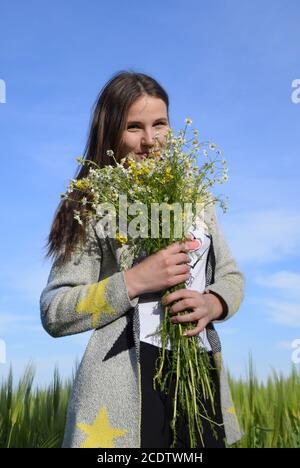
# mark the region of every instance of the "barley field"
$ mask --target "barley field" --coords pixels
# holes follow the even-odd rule
[[[285,378],[274,371],[265,384],[258,381],[253,366],[252,359],[249,357],[247,380],[235,380],[227,370],[238,417],[245,434],[242,440],[229,448],[269,448],[300,447],[300,373],[294,365],[291,370],[289,376]],[[33,364],[29,363],[18,383],[14,383],[12,368],[7,379],[2,381],[0,385],[0,448],[21,448],[25,447],[44,448],[51,448],[60,447],[62,442],[68,396],[79,363],[75,363],[75,369],[70,379],[62,381],[57,367],[54,372],[51,384],[46,388],[33,387],[35,369]]]

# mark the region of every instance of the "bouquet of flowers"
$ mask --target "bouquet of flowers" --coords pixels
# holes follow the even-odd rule
[[[60,196],[71,200],[70,194],[76,190],[83,193],[80,202],[85,208],[80,211],[74,209],[74,216],[81,225],[83,216],[94,217],[107,227],[106,234],[115,238],[123,249],[120,265],[125,270],[129,267],[128,258],[137,258],[141,253],[150,255],[178,240],[186,240],[189,227],[203,217],[203,209],[209,204],[219,202],[222,209],[226,211],[226,202],[220,197],[213,197],[209,190],[216,182],[223,183],[228,179],[226,161],[220,157],[221,151],[210,141],[199,142],[197,130],[193,130],[193,136],[188,140],[186,136],[187,127],[191,125],[191,119],[187,118],[185,128],[176,136],[172,128],[168,129],[164,146],[158,143],[147,158],[137,161],[131,152],[118,162],[112,150],[108,150],[108,154],[114,159],[115,165],[108,165],[101,168],[93,161],[76,158],[79,163],[89,165],[88,175],[81,179],[72,179],[66,192]],[[173,401],[173,417],[171,423],[174,438],[171,447],[176,445],[176,424],[179,408],[187,414],[191,448],[196,446],[196,430],[203,443],[203,430],[201,418],[209,419],[212,429],[215,423],[208,416],[202,399],[208,399],[214,412],[214,393],[209,371],[210,365],[208,354],[203,347],[199,346],[201,339],[199,335],[186,338],[183,332],[193,328],[193,323],[183,323],[173,324],[169,319],[169,305],[164,307],[164,318],[158,331],[162,345],[156,368],[157,372],[153,380],[154,389],[157,381],[162,391],[167,392],[172,379],[175,375],[175,395]],[[174,291],[186,287],[184,282],[166,290],[164,296]],[[172,358],[170,363],[166,349],[168,340],[171,344]],[[164,364],[168,360],[167,373],[163,374]],[[196,166],[197,156],[202,163]]]

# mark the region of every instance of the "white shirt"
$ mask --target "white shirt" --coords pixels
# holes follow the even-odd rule
[[[140,324],[140,341],[146,342],[155,346],[162,347],[161,340],[159,334],[153,335],[153,333],[157,333],[164,316],[164,309],[160,302],[162,296],[162,292],[146,293],[139,296],[139,303],[138,301]],[[187,289],[195,290],[201,293],[205,290],[205,272],[210,242],[210,238],[205,231],[205,225],[202,223],[197,223],[197,225],[192,225],[188,232],[192,235],[191,238],[200,240],[201,244],[198,248],[189,251],[188,254],[191,260],[189,263],[192,266],[190,279],[186,281]],[[199,341],[199,345],[204,347],[211,352],[211,347],[207,338],[206,328],[198,334],[203,342]],[[167,349],[171,349],[170,339],[167,345]]]

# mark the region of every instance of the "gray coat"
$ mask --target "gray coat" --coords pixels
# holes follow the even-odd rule
[[[72,257],[64,266],[60,266],[56,257],[53,263],[47,283],[40,296],[41,319],[44,328],[54,338],[94,330],[80,364],[71,393],[68,406],[63,447],[126,448],[136,448],[141,446],[141,378],[139,354],[140,347],[138,297],[130,301],[124,278],[124,272],[120,266],[120,254],[126,246],[122,246],[113,238],[103,238],[102,223],[93,221],[88,227],[88,240],[82,250],[78,248],[73,252]],[[244,277],[230,251],[217,220],[215,206],[210,206],[205,211],[205,220],[210,227],[211,244],[206,267],[206,291],[216,292],[225,302],[228,308],[226,317],[214,322],[218,323],[229,319],[238,309],[244,297]],[[227,444],[231,444],[239,440],[243,434],[238,423],[222,358],[220,341],[212,321],[207,327],[207,336],[210,343],[220,379],[221,404]],[[128,268],[132,265],[132,259],[128,258]]]

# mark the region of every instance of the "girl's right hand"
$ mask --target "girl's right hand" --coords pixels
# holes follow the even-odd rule
[[[193,250],[199,247],[199,240],[188,241],[179,241],[175,242],[153,254],[147,257],[139,263],[135,265],[124,273],[126,285],[128,290],[128,294],[131,299],[144,293],[153,292],[169,288],[180,283],[188,280],[190,273],[190,258],[187,254],[188,250]]]

